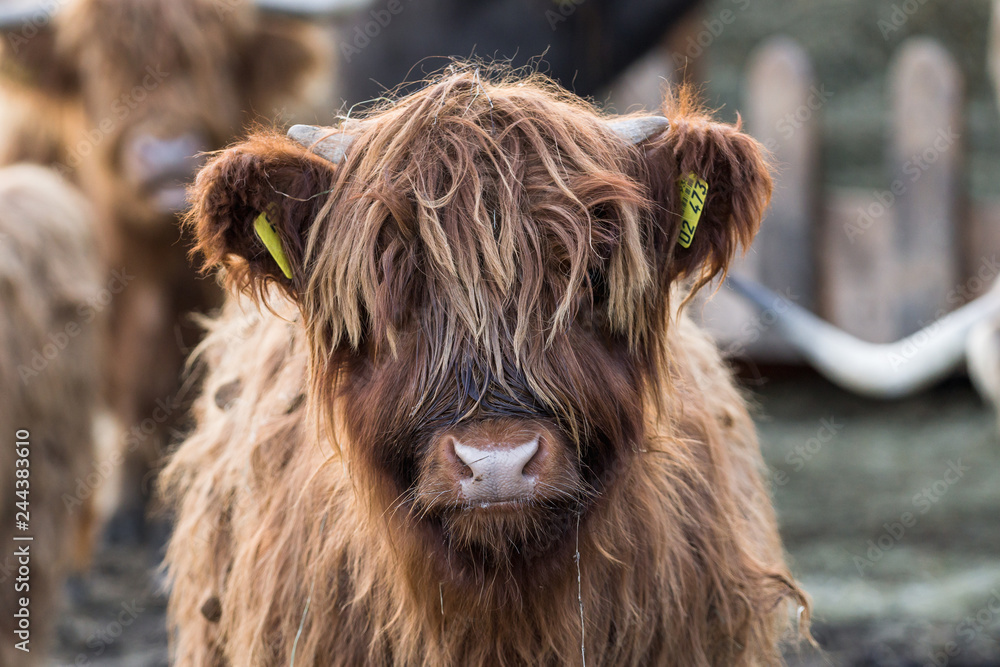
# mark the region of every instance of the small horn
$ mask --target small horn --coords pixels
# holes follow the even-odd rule
[[[875,344],[860,340],[822,320],[803,308],[760,285],[731,274],[727,281],[736,292],[764,311],[773,314],[775,332],[801,353],[813,367],[832,382],[847,390],[870,397],[884,399],[900,398],[915,393],[945,377],[964,360],[970,332],[978,323],[1000,314],[1000,290],[995,289],[954,311],[920,331],[895,343]]]
[[[305,20],[314,19],[328,19],[348,15],[363,9],[371,4],[371,0],[255,0],[255,4],[261,11]]]
[[[287,136],[309,150],[334,164],[339,164],[344,158],[347,151],[353,143],[358,133],[364,130],[366,123],[362,121],[355,124],[350,133],[335,128],[306,125],[294,125],[287,131]]]
[[[606,126],[631,144],[637,144],[669,128],[669,120],[661,116],[646,116],[648,117],[628,118],[606,122]]]

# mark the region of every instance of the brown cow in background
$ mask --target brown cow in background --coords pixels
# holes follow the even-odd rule
[[[216,285],[197,279],[186,258],[186,244],[180,240],[175,214],[184,206],[184,185],[198,165],[197,153],[225,146],[256,116],[293,118],[323,98],[329,79],[330,48],[325,32],[304,22],[292,2],[249,3],[238,0],[69,0],[44,6],[57,12],[0,10],[0,19],[6,23],[0,66],[0,163],[30,161],[52,166],[81,186],[96,210],[100,237],[106,246],[105,269],[126,285],[111,304],[112,332],[109,340],[108,399],[125,432],[126,465],[122,468],[125,517],[140,520],[143,504],[140,481],[153,464],[166,435],[184,411],[185,399],[179,383],[184,356],[200,337],[185,315],[191,311],[203,311],[220,302]],[[140,528],[142,523],[116,522],[119,528]],[[330,9],[339,3],[315,3]]]
[[[611,120],[541,78],[489,80],[479,71],[457,65],[424,89],[334,129],[292,127],[290,139],[262,132],[214,157],[195,181],[190,221],[209,268],[223,265],[227,284],[251,300],[232,300],[200,349],[208,370],[194,430],[160,477],[178,518],[166,561],[172,585],[169,614],[177,664],[218,665],[774,665],[791,600],[807,625],[807,602],[785,567],[753,423],[717,351],[678,309],[681,300],[726,268],[737,248],[751,243],[772,187],[760,145],[734,127],[715,123],[684,96],[665,105],[665,116]],[[703,213],[690,247],[682,247],[680,178],[692,173],[709,182]]]
[[[5,441],[0,449],[0,634],[0,666],[9,667],[41,663],[54,619],[63,577],[70,569],[86,566],[94,527],[93,503],[99,479],[93,433],[100,402],[100,350],[106,317],[107,289],[95,244],[92,213],[86,199],[53,171],[32,164],[0,168],[0,304],[0,431]]]

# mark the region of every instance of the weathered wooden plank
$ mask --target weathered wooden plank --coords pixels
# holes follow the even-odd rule
[[[776,166],[774,195],[760,233],[746,257],[736,262],[730,272],[761,282],[780,294],[807,308],[813,308],[816,302],[813,230],[817,220],[818,182],[818,110],[828,98],[814,83],[808,57],[796,43],[787,38],[775,38],[767,42],[752,55],[748,71],[746,107],[747,129],[771,151]],[[787,362],[796,360],[798,355],[772,333],[774,312],[759,313],[723,287],[708,303],[694,309],[704,325],[727,353],[766,362]]]
[[[900,290],[894,297],[897,338],[912,333],[954,307],[947,299],[960,281],[959,216],[962,154],[961,135],[962,76],[950,55],[936,41],[916,37],[903,44],[891,68],[891,138],[888,151],[890,182],[888,189],[876,193],[882,204],[892,212],[894,251],[885,258],[892,266]]]
[[[660,109],[667,86],[672,84],[673,71],[664,45],[660,45],[652,50],[642,58],[634,63],[616,79],[609,89],[608,99],[610,108],[621,114],[641,110],[656,112]]]
[[[907,289],[905,274],[892,271],[894,263],[885,260],[895,249],[892,226],[883,207],[884,193],[872,189],[839,188],[829,191],[826,206],[826,224],[819,242],[824,251],[819,256],[820,283],[823,287],[820,297],[820,313],[831,322],[853,334],[874,342],[885,342],[896,336],[896,298]],[[974,200],[964,207],[963,235],[960,241],[962,274],[946,295],[946,309],[951,310],[980,295],[1000,277],[1000,199]]]
[[[969,207],[970,216],[966,230],[965,249],[963,265],[963,286],[961,290],[963,301],[980,295],[990,288],[992,284],[1000,278],[1000,226],[1000,200],[988,200],[975,203]]]
[[[817,268],[821,286],[819,313],[831,323],[860,338],[873,342],[890,342],[896,339],[896,321],[895,296],[900,290],[891,271],[892,263],[886,261],[886,256],[894,251],[890,214],[869,189],[841,189],[831,191],[826,201],[826,211],[820,235],[820,248]]]
[[[991,16],[988,36],[987,53],[987,68],[990,75],[997,100],[1000,102],[1000,0],[993,0],[991,7]]]
[[[771,151],[777,171],[771,206],[754,247],[759,263],[759,276],[763,284],[777,291],[789,290],[798,296],[799,304],[812,310],[816,304],[815,238],[820,213],[819,142],[819,118],[821,109],[834,94],[816,83],[808,56],[798,43],[784,36],[768,40],[752,54],[748,68],[746,107],[747,129]]]

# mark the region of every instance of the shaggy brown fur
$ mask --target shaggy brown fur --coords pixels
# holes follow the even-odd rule
[[[84,197],[52,171],[35,166],[22,165],[0,169],[0,383],[3,399],[0,403],[0,431],[4,436],[0,454],[0,591],[0,664],[10,667],[39,663],[49,636],[63,574],[87,556],[92,531],[92,490],[84,485],[96,458],[91,433],[100,388],[99,370],[102,310],[93,306],[101,288],[101,271],[91,235],[92,215]],[[16,650],[13,615],[20,597],[30,597],[31,653]],[[16,473],[15,433],[23,428],[29,432],[27,485]],[[14,590],[20,564],[13,550],[25,544],[30,547],[29,589]],[[14,503],[28,500],[30,531],[15,531],[16,513],[24,509]],[[13,542],[13,535],[33,535],[32,542]],[[28,490],[27,497],[17,497],[14,492]]]
[[[209,267],[224,265],[226,283],[269,309],[262,315],[235,298],[215,323],[197,358],[209,368],[203,394],[196,404],[197,429],[175,454],[164,474],[165,495],[179,516],[166,561],[172,582],[170,614],[179,664],[246,665],[564,665],[593,665],[758,665],[779,662],[778,640],[788,621],[786,600],[808,607],[784,564],[751,419],[715,349],[677,310],[681,283],[699,285],[726,266],[739,244],[750,243],[772,187],[759,145],[734,127],[714,123],[683,95],[664,104],[671,129],[633,147],[608,130],[594,108],[537,78],[488,81],[460,67],[417,93],[372,111],[355,143],[337,168],[283,138],[262,133],[216,156],[197,178],[189,220]],[[486,429],[508,422],[545,423],[576,466],[572,479],[505,514],[463,506],[427,493],[431,444],[442,431],[462,424]],[[678,177],[697,172],[712,188],[692,248],[679,249]],[[268,209],[294,268],[287,280],[252,232],[252,220]]]
[[[124,476],[133,482],[126,503],[134,508],[140,479],[158,455],[160,439],[183,411],[178,382],[184,358],[202,334],[186,317],[191,310],[205,311],[221,302],[221,294],[210,281],[198,281],[187,260],[174,214],[157,205],[152,191],[136,181],[124,154],[132,141],[141,136],[167,138],[191,134],[201,137],[204,151],[223,146],[255,116],[293,115],[314,100],[317,80],[329,78],[324,63],[328,46],[319,30],[296,21],[259,15],[248,2],[208,0],[71,0],[35,35],[25,41],[18,30],[11,30],[0,54],[0,125],[0,163],[27,160],[54,166],[82,187],[98,213],[99,237],[107,244],[106,271],[120,271],[129,277],[128,287],[114,299],[110,367],[107,372],[109,400],[126,431],[132,431],[163,403],[173,405],[171,420],[157,422],[158,434],[132,435],[121,444],[129,462]]]

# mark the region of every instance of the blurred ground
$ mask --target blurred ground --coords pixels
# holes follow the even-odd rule
[[[815,601],[815,634],[826,650],[825,656],[805,649],[799,657],[789,654],[789,664],[798,667],[828,665],[896,667],[934,665],[961,667],[1000,665],[1000,442],[995,419],[964,380],[955,380],[921,396],[896,403],[874,403],[845,394],[816,377],[799,373],[788,379],[750,382],[758,402],[758,422],[782,530],[795,572]],[[156,595],[149,552],[115,549],[102,552],[81,598],[61,620],[56,664],[155,667],[166,664],[163,596]],[[943,654],[949,642],[954,642],[953,657]]]
[[[765,457],[772,474],[775,502],[793,569],[815,601],[816,636],[827,650],[828,663],[808,652],[792,665],[938,665],[971,666],[1000,665],[1000,443],[995,418],[965,381],[953,381],[921,396],[902,402],[876,403],[846,394],[815,378],[807,382],[771,381],[757,388],[761,411],[758,421]],[[954,641],[951,657],[943,652]]]
[[[68,589],[67,609],[57,625],[57,649],[50,664],[78,667],[162,667],[167,665],[166,599],[156,571],[157,556],[150,550],[139,547],[105,547],[99,552],[85,581],[71,583]]]

